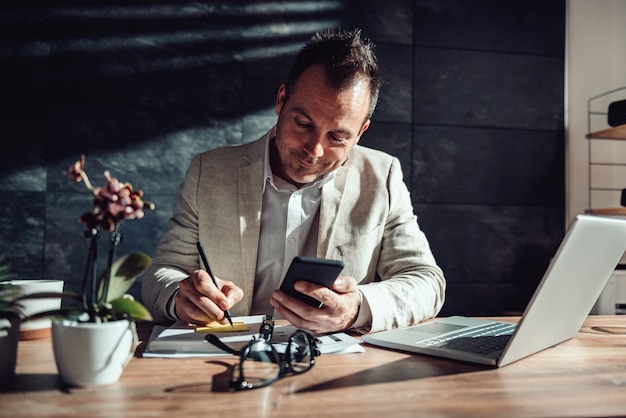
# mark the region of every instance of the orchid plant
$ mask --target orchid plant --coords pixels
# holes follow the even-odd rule
[[[73,164],[65,174],[74,182],[83,182],[93,197],[93,209],[80,216],[78,220],[85,226],[84,235],[89,241],[88,256],[83,278],[81,296],[65,292],[60,296],[65,300],[73,301],[78,306],[62,307],[61,311],[40,313],[35,316],[67,317],[84,322],[101,322],[121,319],[142,320],[152,319],[150,314],[144,306],[126,293],[135,281],[151,263],[151,258],[146,254],[135,252],[124,256],[116,260],[116,251],[123,238],[119,230],[122,221],[143,218],[145,210],[155,210],[152,202],[142,200],[143,192],[133,188],[130,183],[121,183],[107,171],[103,172],[107,183],[102,187],[94,187],[84,169],[86,156],[81,155],[80,159]],[[98,276],[98,241],[101,231],[109,234],[109,246],[105,272]],[[43,293],[27,296],[41,298],[59,296]]]
[[[90,321],[118,319],[122,317],[130,317],[134,319],[151,319],[149,312],[141,304],[125,294],[138,276],[147,268],[151,261],[150,257],[142,253],[131,253],[115,261],[116,249],[122,241],[122,236],[119,231],[120,224],[125,220],[142,219],[144,215],[144,210],[154,210],[154,203],[142,200],[143,194],[142,190],[135,190],[130,183],[121,183],[107,171],[103,172],[107,184],[102,187],[93,187],[85,170],[85,156],[81,155],[80,159],[74,163],[66,173],[70,180],[77,183],[82,181],[93,196],[93,209],[81,215],[78,220],[85,225],[84,236],[90,240],[88,257],[82,285],[82,302],[84,311],[89,314]],[[109,233],[109,246],[107,268],[102,276],[98,276],[98,259],[97,242],[100,229]],[[91,297],[88,296],[87,288],[91,288]]]

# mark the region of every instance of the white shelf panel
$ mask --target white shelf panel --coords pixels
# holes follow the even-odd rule
[[[603,191],[591,190],[591,208],[613,208],[620,207],[621,191]]]
[[[606,165],[591,165],[591,183],[590,185],[592,189],[618,189],[620,190],[626,188],[626,166]]]
[[[626,141],[604,140],[593,140],[590,145],[590,161],[594,163],[621,164],[626,164]]]

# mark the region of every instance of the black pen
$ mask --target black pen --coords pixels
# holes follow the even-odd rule
[[[203,248],[201,242],[197,242],[197,248],[204,265],[207,272],[211,277],[216,287],[221,290],[213,273]],[[232,328],[233,326],[233,322],[230,313],[228,309],[224,310],[225,318],[227,318]]]

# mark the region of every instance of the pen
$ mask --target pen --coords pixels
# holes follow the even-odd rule
[[[221,290],[213,273],[203,248],[201,242],[197,242],[197,248],[204,265],[207,272],[211,277],[216,287]],[[228,309],[224,310],[225,318],[227,318],[232,328],[233,326],[233,322],[230,313]]]

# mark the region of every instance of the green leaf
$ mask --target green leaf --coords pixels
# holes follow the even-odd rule
[[[148,310],[140,303],[132,299],[128,298],[118,298],[109,302],[112,306],[112,310],[117,314],[126,313],[132,320],[152,320],[152,317]]]
[[[152,261],[151,257],[143,253],[135,252],[122,256],[113,263],[111,280],[109,286],[107,301],[111,301],[119,298],[128,292],[137,278],[145,271]],[[102,295],[104,282],[108,274],[108,270],[99,278],[98,295],[98,301]]]

